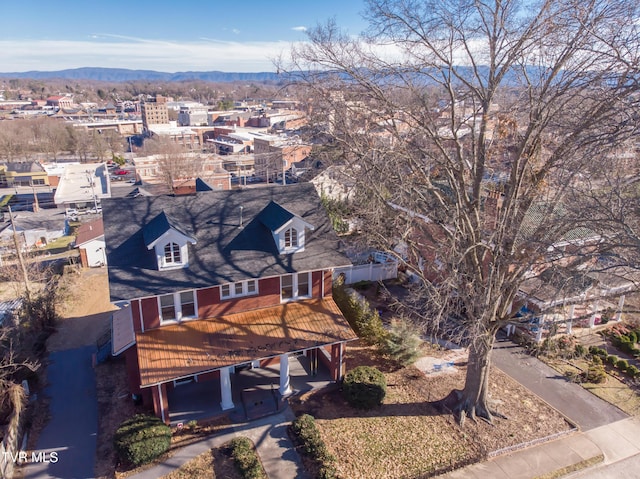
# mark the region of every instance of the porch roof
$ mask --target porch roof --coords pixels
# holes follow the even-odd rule
[[[212,370],[309,348],[358,339],[356,335],[347,322],[332,298],[285,303],[278,306],[222,316],[212,319],[188,321],[136,334],[141,387],[146,387]]]

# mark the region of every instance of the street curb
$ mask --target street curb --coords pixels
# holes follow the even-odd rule
[[[576,472],[587,469],[596,465],[604,463],[605,455],[601,453],[588,459],[585,459],[577,463],[564,467],[543,475],[534,477],[533,479],[556,479],[564,477],[568,474]]]

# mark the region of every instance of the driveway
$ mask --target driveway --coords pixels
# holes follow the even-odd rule
[[[47,478],[80,479],[93,478],[96,449],[97,421],[97,406],[95,376],[92,364],[92,355],[95,350],[94,345],[85,347],[54,352],[49,355],[49,363],[47,369],[47,386],[45,394],[50,397],[50,420],[38,438],[35,453],[44,452],[49,459],[53,451],[57,452],[57,462],[28,463],[24,475],[25,479],[42,479]]]
[[[536,394],[579,426],[582,431],[587,431],[628,417],[628,415],[616,407],[597,397],[578,385],[568,381],[556,371],[537,359],[528,355],[523,348],[508,340],[496,340],[493,352],[493,364],[507,374]]]

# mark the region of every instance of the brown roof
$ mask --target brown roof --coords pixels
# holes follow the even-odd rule
[[[137,334],[138,357],[142,388],[211,370],[319,346],[357,339],[356,335],[350,327],[332,298],[287,303],[274,307],[223,316],[214,319],[189,321]]]
[[[78,232],[76,238],[76,245],[80,245],[104,235],[104,230],[103,223],[102,219],[99,218],[94,220],[87,223],[83,224],[79,227]]]

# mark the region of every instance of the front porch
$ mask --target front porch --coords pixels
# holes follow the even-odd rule
[[[216,379],[177,385],[168,391],[169,419],[171,426],[194,420],[202,420],[228,413],[235,423],[277,412],[285,405],[283,396],[279,393],[280,383],[280,371],[279,362],[258,368],[240,369],[230,375],[233,409],[223,410],[221,402],[222,393],[220,381]],[[299,394],[316,388],[324,387],[332,382],[331,372],[325,364],[319,361],[316,374],[312,376],[310,357],[303,355],[292,355],[289,359],[289,371],[291,395]]]

